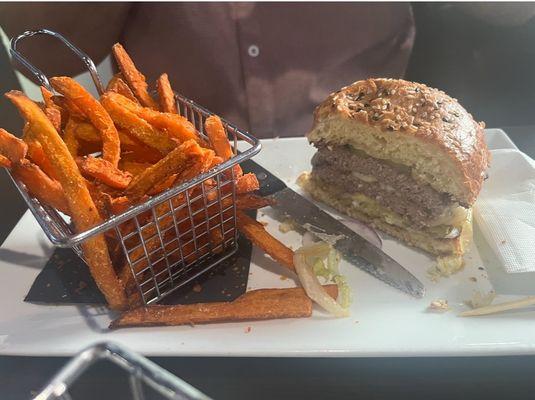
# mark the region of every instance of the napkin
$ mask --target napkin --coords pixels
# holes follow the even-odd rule
[[[474,207],[474,213],[475,219],[485,239],[507,273],[535,272],[535,161],[521,151],[514,149],[500,149],[491,151],[491,165],[488,179],[484,182],[482,190]]]

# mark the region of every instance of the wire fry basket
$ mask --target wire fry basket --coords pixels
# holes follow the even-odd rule
[[[98,362],[103,361],[116,365],[128,375],[128,383],[125,388],[125,393],[121,393],[121,399],[146,400],[146,388],[150,388],[152,392],[156,392],[160,399],[187,400],[211,400],[206,395],[149,360],[123,347],[111,342],[104,342],[89,347],[82,351],[69,361],[49,382],[33,400],[75,400],[71,393],[76,382]]]
[[[170,188],[127,210],[110,218],[86,231],[76,233],[68,218],[54,209],[43,204],[29,194],[23,183],[10,175],[29,208],[46,235],[53,244],[60,247],[71,247],[83,259],[80,243],[95,235],[103,234],[107,241],[113,264],[118,274],[127,283],[126,292],[131,295],[140,295],[143,304],[150,304],[158,301],[173,291],[232,256],[237,250],[235,166],[257,154],[261,148],[259,140],[223,120],[223,125],[233,148],[234,156],[210,170],[186,182]],[[34,74],[41,84],[52,90],[45,74],[30,63],[17,49],[20,40],[37,35],[45,34],[59,39],[83,61],[89,71],[99,93],[103,94],[103,87],[94,63],[89,57],[60,34],[46,29],[24,32],[11,40],[11,55]],[[176,93],[177,111],[192,123],[203,138],[207,140],[204,130],[204,120],[213,113]],[[238,139],[248,146],[242,152],[237,151]]]

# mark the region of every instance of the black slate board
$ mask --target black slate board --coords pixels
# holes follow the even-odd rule
[[[57,248],[32,285],[29,292],[25,298],[26,302],[50,304],[105,304],[104,299],[91,276],[87,267],[72,250],[68,249]],[[236,254],[206,273],[180,288],[162,300],[159,304],[182,304],[202,302],[231,301],[246,291],[252,248],[250,241],[240,237],[238,241],[239,248]],[[252,172],[256,173],[261,184],[260,194],[264,196],[272,194],[285,187],[284,183],[253,161],[249,160],[241,164],[244,172]]]
[[[85,264],[72,250],[57,248],[32,285],[29,292],[24,300],[28,302],[50,304],[105,304],[104,298],[98,289]],[[162,300],[159,304],[183,304],[201,302],[230,301],[244,293],[246,289],[252,247],[249,241],[240,237],[238,244],[239,248],[237,253],[213,269],[180,288]]]

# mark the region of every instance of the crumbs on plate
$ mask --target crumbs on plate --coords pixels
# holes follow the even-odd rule
[[[496,295],[494,291],[490,291],[489,293],[485,294],[479,291],[475,291],[471,299],[465,300],[464,303],[469,307],[473,309],[487,306],[491,304],[495,299]]]
[[[447,300],[443,299],[436,299],[431,302],[428,307],[427,310],[433,312],[441,313],[449,311],[450,309],[449,305]]]

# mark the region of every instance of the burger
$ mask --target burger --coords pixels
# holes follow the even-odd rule
[[[484,139],[484,124],[476,122],[458,102],[441,91],[413,82],[391,79],[370,79],[356,82],[330,95],[314,112],[314,125],[306,137],[318,149],[312,160],[312,170],[301,183],[312,197],[413,246],[439,256],[450,256],[455,260],[460,261],[471,238],[472,208],[484,180],[490,156]]]

